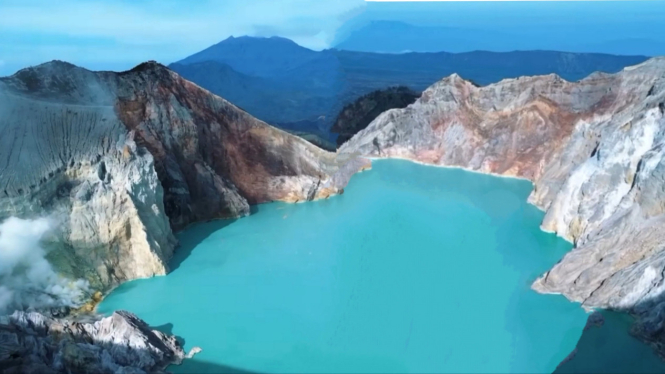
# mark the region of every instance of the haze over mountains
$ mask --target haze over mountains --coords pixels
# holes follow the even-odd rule
[[[310,50],[284,38],[232,37],[168,66],[184,77],[225,98],[262,120],[288,130],[309,132],[331,140],[336,136],[328,131],[343,106],[370,92],[388,87],[402,85],[419,92],[442,78],[456,72],[480,85],[486,85],[507,78],[555,73],[567,80],[576,81],[595,71],[616,72],[627,66],[643,62],[647,56],[618,56],[602,54],[582,54],[548,51],[521,51],[500,53],[480,51],[461,53],[446,52],[391,54],[346,51],[334,49],[319,51]]]
[[[398,21],[377,20],[369,22],[333,43],[334,48],[355,51],[386,53],[429,52],[447,51],[457,53],[479,50],[501,52],[509,51],[542,49],[543,43],[535,41],[514,30],[495,30],[440,26],[428,26],[416,25]],[[646,37],[624,37],[617,39],[598,41],[586,41],[584,37],[572,37],[563,41],[557,40],[548,35],[542,35],[546,39],[551,38],[547,44],[553,49],[579,53],[607,53],[625,55],[642,55],[655,56],[665,53],[665,43]]]
[[[330,45],[334,48],[362,51],[400,53],[405,51],[428,52],[465,52],[477,50],[504,52],[519,50],[550,50],[585,53],[603,53],[625,55],[641,55],[656,56],[665,55],[665,25],[662,21],[665,16],[665,1],[623,1],[605,2],[583,1],[553,2],[541,1],[519,2],[483,2],[440,1],[436,2],[367,2],[364,11],[353,16],[337,29],[334,40]]]

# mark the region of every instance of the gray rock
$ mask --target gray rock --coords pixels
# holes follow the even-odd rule
[[[455,75],[446,78],[427,89],[418,101],[406,108],[387,111],[340,148],[340,153],[379,157],[398,157],[441,166],[458,166],[477,171],[526,178],[534,182],[534,190],[528,200],[547,212],[541,227],[574,243],[576,247],[548,272],[534,283],[533,288],[541,292],[560,293],[588,308],[599,307],[629,311],[637,314],[641,321],[659,321],[647,324],[653,333],[664,339],[660,332],[664,314],[659,306],[665,290],[665,146],[665,58],[653,58],[642,64],[627,68],[616,74],[594,74],[578,82],[567,82],[554,75],[509,79],[484,87],[477,87]]]
[[[168,336],[158,331],[150,329],[146,323],[129,312],[119,311],[108,317],[99,319],[93,322],[83,322],[64,319],[54,319],[35,312],[17,312],[0,320],[0,372],[7,373],[148,373],[160,372],[169,364],[180,364],[187,355],[174,336]],[[199,352],[200,348],[194,347],[191,354]]]
[[[154,167],[154,157],[137,145],[115,113],[112,88],[98,75],[65,63],[56,62],[20,71],[14,77],[0,79],[0,130],[3,134],[0,140],[0,220],[8,217],[33,218],[50,215],[60,224],[48,240],[49,259],[63,275],[76,279],[87,279],[95,289],[106,290],[125,280],[164,274],[167,270],[166,262],[172,254],[176,242],[164,212],[163,191]]]

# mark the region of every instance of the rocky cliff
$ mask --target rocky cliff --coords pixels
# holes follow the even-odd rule
[[[340,148],[340,154],[358,154],[376,157],[399,157],[435,165],[458,166],[477,171],[526,178],[534,182],[534,190],[528,200],[547,212],[541,227],[572,241],[576,246],[557,265],[534,283],[533,288],[541,292],[560,293],[586,307],[602,307],[629,311],[639,316],[637,333],[653,340],[662,339],[665,280],[665,176],[665,58],[655,58],[615,74],[595,73],[579,82],[568,82],[555,75],[509,79],[484,87],[477,87],[455,75],[449,76],[424,91],[420,99],[406,108],[387,111]]]
[[[9,316],[0,317],[0,371],[7,374],[104,373],[160,373],[168,364],[180,364],[185,357],[190,357],[201,349],[195,347],[187,356],[176,338],[152,329],[144,322],[131,313],[123,311],[115,312],[111,316],[93,321],[77,321],[51,318],[35,312],[17,312]]]
[[[331,132],[339,134],[336,141],[338,147],[351,138],[361,130],[365,128],[380,114],[390,109],[397,108],[403,108],[414,102],[421,95],[405,86],[398,86],[374,91],[359,98],[352,103],[346,105],[338,115],[331,128]]]
[[[186,80],[159,64],[150,62],[123,73],[93,72],[62,62],[55,61],[18,72],[0,81],[0,222],[9,216],[30,219],[49,215],[57,225],[45,244],[49,259],[58,272],[72,279],[86,279],[94,290],[106,290],[126,280],[164,274],[176,243],[172,232],[196,221],[242,216],[249,213],[249,204],[278,200],[295,202],[327,197],[342,190],[354,172],[369,165],[366,160],[340,157],[320,149],[301,139],[267,125],[222,99]]]

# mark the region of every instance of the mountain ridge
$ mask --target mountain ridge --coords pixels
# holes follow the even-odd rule
[[[664,44],[656,39],[650,38],[646,35],[634,36],[625,35],[607,39],[604,35],[598,35],[594,38],[583,38],[573,41],[564,37],[541,40],[548,37],[548,32],[544,29],[533,29],[537,36],[525,37],[524,32],[493,26],[488,28],[478,25],[472,28],[460,27],[449,27],[438,25],[422,25],[396,20],[374,20],[367,22],[361,22],[354,28],[343,30],[333,39],[333,48],[353,51],[395,53],[401,53],[405,51],[428,52],[435,52],[443,50],[458,53],[482,50],[501,52],[534,50],[545,44],[547,50],[567,51],[577,53],[588,52],[621,55],[638,55],[657,56],[665,53]]]
[[[243,36],[241,37],[230,37],[199,52],[175,62],[179,64],[189,64],[208,61],[215,61],[225,63],[241,73],[260,76],[270,75],[283,70],[287,70],[305,63],[319,56],[316,52],[301,46],[289,39],[280,37],[255,37]]]
[[[233,102],[264,121],[292,131],[307,131],[331,140],[335,137],[328,131],[344,106],[372,91],[402,85],[417,91],[422,91],[443,77],[455,72],[482,85],[492,83],[504,78],[555,72],[570,80],[580,79],[597,70],[615,72],[626,66],[647,60],[645,56],[618,56],[602,54],[580,54],[550,51],[487,52],[483,51],[456,54],[447,52],[395,54],[381,54],[330,49],[317,52],[299,47],[293,56],[282,53],[280,58],[288,68],[277,69],[273,66],[250,68],[262,72],[252,75],[236,68],[244,65],[250,54],[216,56],[215,61],[226,64],[240,73],[262,79],[261,83],[249,90],[234,82],[228,82],[207,73],[206,69],[195,67],[202,62],[183,63],[187,58],[168,66],[203,87],[222,95],[231,93],[237,96]],[[241,40],[233,39],[234,47],[224,47],[225,40],[215,45],[218,51],[231,50],[244,42],[270,44],[272,39],[247,37]],[[307,53],[306,61],[297,62],[300,53]],[[252,64],[258,63],[267,52],[262,51]],[[269,51],[274,51],[282,45],[281,39]],[[294,46],[289,44],[287,52]]]

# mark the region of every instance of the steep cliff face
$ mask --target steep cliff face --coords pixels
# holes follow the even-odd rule
[[[331,177],[343,163],[334,154],[324,151],[297,137],[267,125],[247,114],[225,100],[213,95],[165,68],[153,63],[147,63],[117,77],[117,113],[128,128],[136,132],[138,144],[145,146],[155,158],[157,172],[165,189],[165,208],[174,228],[180,228],[191,222],[220,217],[236,217],[248,214],[249,205],[269,201],[303,201],[329,196],[344,187],[333,185]]]
[[[0,143],[0,187],[0,220],[9,217],[32,218],[50,215],[59,225],[49,244],[49,256],[60,272],[71,278],[89,279],[93,288],[105,289],[124,280],[162,274],[166,271],[165,260],[171,256],[175,242],[164,211],[162,190],[153,166],[153,156],[135,144],[114,111],[112,91],[100,76],[68,64],[56,62],[25,70],[0,81]]]
[[[352,103],[346,105],[338,115],[330,131],[339,134],[336,142],[339,147],[361,130],[365,128],[380,114],[390,109],[397,108],[403,108],[414,102],[419,97],[418,93],[404,86],[400,86],[374,91],[359,98]]]
[[[126,280],[164,274],[176,243],[172,231],[201,220],[242,216],[249,213],[249,204],[278,200],[295,202],[326,197],[341,191],[353,173],[369,165],[366,160],[342,157],[323,151],[303,140],[266,125],[224,100],[183,79],[163,66],[150,61],[124,73],[91,72],[70,64],[56,61],[20,71],[13,76],[0,79],[0,208],[0,220],[12,216],[23,218],[53,215],[59,226],[48,242],[49,259],[60,272],[71,278],[87,278],[93,289],[106,290]]]
[[[665,242],[665,163],[663,159],[665,138],[665,58],[656,58],[613,75],[596,73],[578,82],[567,82],[554,75],[505,80],[487,87],[477,87],[455,75],[448,77],[426,90],[418,101],[407,108],[387,111],[340,148],[340,153],[366,155],[376,157],[399,157],[437,165],[458,166],[483,172],[527,178],[534,182],[534,190],[529,200],[547,212],[542,227],[575,243],[575,248],[551,270],[536,281],[533,287],[540,292],[561,293],[587,307],[609,307],[641,313],[642,320],[661,321],[643,326],[648,335],[660,333],[662,321],[658,310],[665,308],[660,297],[664,290]]]

